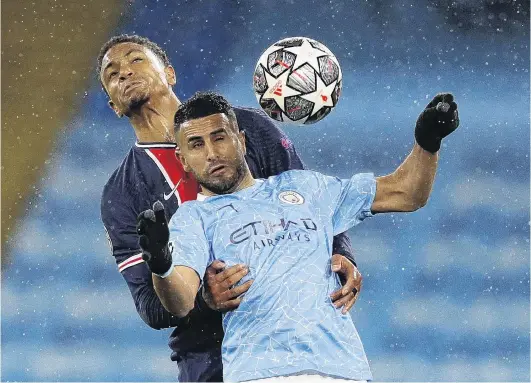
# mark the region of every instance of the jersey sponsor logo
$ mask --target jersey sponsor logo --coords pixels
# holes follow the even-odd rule
[[[304,199],[303,196],[298,193],[294,191],[285,191],[280,193],[278,197],[280,201],[281,201],[288,204],[296,205],[300,205],[304,203]]]
[[[181,178],[174,187],[169,194],[164,193],[163,198],[164,196],[164,200],[169,200],[169,199],[176,191],[180,184],[182,180],[182,178]]]
[[[302,218],[297,222],[281,218],[278,223],[266,220],[260,221],[254,221],[242,226],[231,233],[230,238],[230,242],[233,244],[240,244],[256,236],[261,236],[275,234],[273,238],[266,238],[267,243],[271,241],[270,245],[273,245],[273,240],[277,241],[287,235],[291,238],[292,234],[296,239],[301,240],[299,232],[304,232],[304,237],[302,238],[309,242],[308,231],[317,231],[317,226],[311,218]]]

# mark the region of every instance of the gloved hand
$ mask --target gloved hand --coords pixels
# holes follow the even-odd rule
[[[415,139],[420,146],[427,151],[434,153],[440,149],[442,139],[456,130],[459,125],[459,120],[457,106],[451,93],[438,93],[419,116],[416,123],[415,134]]]
[[[171,252],[168,246],[169,236],[169,229],[165,214],[164,206],[160,201],[156,201],[153,205],[153,209],[151,209],[141,212],[137,218],[137,232],[139,235],[139,244],[142,249],[142,257],[148,266],[151,272],[161,277],[166,277],[173,265]]]

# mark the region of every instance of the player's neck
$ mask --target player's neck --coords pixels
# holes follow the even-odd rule
[[[160,97],[155,100],[152,99],[143,104],[129,115],[129,119],[134,129],[138,142],[146,143],[165,142],[174,142],[174,116],[181,104],[173,92],[168,97]]]

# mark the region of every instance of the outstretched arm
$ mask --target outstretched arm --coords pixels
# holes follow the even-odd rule
[[[400,166],[391,174],[376,179],[376,193],[371,209],[372,213],[393,212],[409,212],[414,211],[426,204],[431,193],[437,167],[438,153],[442,139],[454,131],[460,125],[457,110],[457,105],[454,101],[452,94],[445,93],[437,95],[420,115],[417,121],[415,132],[416,142],[412,151]]]

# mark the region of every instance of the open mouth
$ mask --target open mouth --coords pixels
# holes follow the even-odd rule
[[[210,169],[209,174],[214,175],[216,175],[223,172],[226,167],[224,166],[226,165],[218,165]]]

